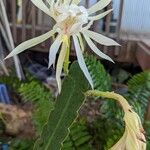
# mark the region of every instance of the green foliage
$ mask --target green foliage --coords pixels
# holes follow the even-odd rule
[[[18,87],[19,88],[21,84],[21,82],[16,76],[12,75],[13,76],[0,76],[0,83],[6,84],[8,88],[9,87],[11,89],[15,89],[17,92]]]
[[[65,141],[63,144],[62,150],[92,150],[91,143],[90,143],[92,139],[92,136],[90,134],[86,125],[86,122],[82,121],[83,120],[79,121],[77,120],[70,128],[70,132]]]
[[[19,95],[21,96],[23,102],[31,102],[33,105],[33,122],[35,126],[36,130],[36,134],[37,136],[41,133],[43,126],[47,120],[50,112],[53,108],[54,107],[54,103],[51,92],[42,84],[31,76],[32,75],[26,74],[26,81],[21,81],[16,78],[17,77],[11,76],[2,76],[0,77],[0,81],[1,83],[5,83],[11,90],[11,91],[15,91]],[[34,141],[34,139],[27,140],[14,138],[11,143],[11,148],[15,150],[17,149],[21,150],[32,149]]]
[[[145,114],[145,112],[147,108],[148,102],[150,95],[150,71],[145,71],[147,72],[144,72],[137,74],[130,79],[127,83],[128,87],[128,92],[123,95],[133,107],[136,112],[140,115],[141,119],[143,119]],[[101,111],[106,115],[104,116],[108,118],[117,117],[119,119],[123,117],[122,111],[119,110],[117,104],[111,101],[107,101],[103,103]]]
[[[23,101],[26,102],[32,102],[34,107],[33,114],[33,119],[36,126],[37,132],[38,133],[40,133],[42,130],[43,126],[47,120],[50,113],[54,106],[54,104],[51,92],[47,89],[41,84],[36,80],[35,79],[31,79],[31,81],[27,83],[22,83],[18,91],[20,91],[19,92],[21,96]]]
[[[99,150],[108,150],[113,144],[117,142],[120,137],[122,136],[123,131],[123,127],[119,122],[118,124],[118,119],[114,118],[111,120],[107,120],[107,118],[101,117],[98,118],[98,119],[91,123],[90,130],[92,135],[94,148]]]
[[[96,89],[102,91],[110,91],[111,89],[111,80],[109,75],[106,71],[104,67],[100,62],[101,61],[97,61],[97,59],[93,56],[85,56],[85,61],[87,66],[92,78],[94,85],[94,89]]]
[[[77,112],[83,103],[84,101],[84,92],[88,90],[89,86],[87,81],[84,76],[77,63],[73,63],[69,72],[69,74],[65,79],[63,84],[61,93],[58,97],[55,104],[55,108],[51,113],[47,122],[47,123],[43,129],[43,131],[41,137],[37,141],[34,148],[36,150],[48,150],[50,149],[55,150],[59,150],[61,147],[61,145],[68,134],[68,129],[71,125],[77,116]]]
[[[147,150],[150,150],[150,121],[145,121],[144,124],[144,128],[146,132],[147,142]]]
[[[32,139],[17,139],[19,138],[12,140],[10,144],[10,148],[8,149],[13,150],[32,150],[33,144],[34,144],[34,140]]]
[[[50,100],[48,99],[52,98],[50,91],[48,91],[45,87],[40,85],[38,81],[34,80],[28,83],[25,83],[21,84],[20,89],[19,87],[19,92],[22,97],[22,99],[24,102],[28,101],[37,102],[41,100]]]
[[[126,97],[131,105],[132,105],[140,116],[142,118],[144,118],[145,112],[149,101],[150,93],[150,71],[147,71],[140,73],[134,76],[129,80],[127,84],[128,86],[128,92],[126,96]]]

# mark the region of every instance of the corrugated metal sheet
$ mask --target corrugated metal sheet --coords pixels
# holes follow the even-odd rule
[[[126,32],[139,33],[150,33],[150,0],[125,0],[124,4],[124,8],[122,21],[121,30]],[[116,1],[118,0],[113,0]]]

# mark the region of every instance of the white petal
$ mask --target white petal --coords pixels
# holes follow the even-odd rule
[[[129,127],[126,127],[128,132],[126,143],[126,148],[125,146],[126,150],[132,150],[130,149],[135,150],[141,150],[140,147],[140,141],[137,137],[133,130],[128,128]]]
[[[90,48],[99,56],[112,62],[114,62],[110,57],[99,50],[92,41],[89,37],[83,34],[85,38],[85,39],[87,42]]]
[[[61,23],[63,21],[67,18],[69,14],[65,13],[64,13],[60,15],[56,18],[56,21]]]
[[[125,150],[126,141],[127,139],[127,132],[126,129],[123,135],[120,139],[114,146],[109,149],[110,150]]]
[[[71,0],[64,0],[64,2],[62,3],[66,4],[70,4]]]
[[[45,13],[50,16],[50,11],[47,6],[46,6],[42,0],[31,0],[33,4]]]
[[[66,54],[67,50],[66,52],[67,46],[64,42],[62,45],[62,48],[59,55],[56,69],[56,79],[58,86],[59,94],[61,91],[61,75],[64,61]]]
[[[56,55],[62,42],[61,37],[61,35],[59,35],[51,46],[49,52],[49,63],[48,67],[50,68],[52,64],[54,64],[55,63]]]
[[[73,24],[71,28],[70,29],[70,34],[73,34],[81,30],[82,26],[83,25],[79,22],[74,24]]]
[[[101,0],[88,9],[88,13],[91,14],[103,9],[104,8],[112,1],[110,0]]]
[[[136,114],[138,113],[132,112],[132,113],[128,111],[125,113],[124,120],[126,124],[127,129],[128,127],[129,133],[129,134],[133,134],[131,133],[135,134],[136,139],[134,140],[138,139],[136,138],[142,139],[142,135],[141,137],[142,134],[140,130],[140,127],[142,130],[142,127],[143,129],[142,124],[138,115]]]
[[[79,41],[82,52],[84,52],[84,46],[83,39],[80,33],[78,34],[77,34]]]
[[[87,30],[92,26],[93,22],[94,21],[90,21],[85,27],[83,27],[81,31],[83,31]]]
[[[72,0],[72,4],[74,4],[78,5],[79,4],[81,0]]]
[[[73,35],[73,38],[76,52],[79,65],[85,76],[89,82],[92,88],[93,88],[93,82],[90,74],[86,66],[83,55],[82,56],[82,52],[77,38],[76,35]]]
[[[47,1],[51,8],[53,6],[54,2],[54,0],[47,0]]]
[[[29,48],[30,48],[40,43],[41,43],[52,36],[53,34],[54,36],[55,32],[56,31],[52,30],[42,35],[32,39],[28,40],[24,42],[19,45],[14,49],[12,51],[5,59],[6,59],[13,56],[18,54]]]
[[[91,38],[100,44],[108,46],[115,46],[113,45],[117,46],[120,46],[118,43],[111,39],[98,33],[88,30],[84,30],[86,31],[83,31],[83,35],[84,34]]]
[[[98,20],[104,17],[112,11],[112,9],[109,10],[104,12],[98,15],[90,17],[87,18],[90,20],[94,20],[92,21]]]

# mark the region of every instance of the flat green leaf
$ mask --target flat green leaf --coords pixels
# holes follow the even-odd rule
[[[35,150],[57,150],[61,149],[61,146],[68,134],[68,129],[76,118],[77,117],[77,113],[83,103],[85,98],[83,93],[89,89],[89,85],[85,77],[77,63],[73,63],[70,70],[69,74],[65,79],[63,84],[61,93],[58,97],[56,101],[55,108],[51,113],[48,120],[47,124],[45,125],[42,133],[40,138],[39,138],[35,144],[34,149]]]

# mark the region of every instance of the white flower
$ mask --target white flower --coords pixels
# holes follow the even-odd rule
[[[90,26],[92,25],[94,21],[100,19],[105,16],[113,10],[109,10],[104,12],[97,15],[94,15],[95,13],[104,8],[112,1],[110,0],[101,0],[91,7],[92,8],[86,9],[86,8],[82,6],[78,6],[78,5],[80,1],[78,0],[47,0],[49,7],[42,1],[38,0],[31,0],[33,3],[35,5],[45,13],[54,19],[56,23],[51,31],[48,32],[40,36],[30,40],[26,41],[15,48],[5,59],[6,59],[15,55],[46,40],[51,37],[55,34],[57,33],[57,36],[53,44],[51,45],[49,55],[49,67],[53,64],[54,66],[57,52],[58,52],[59,48],[61,48],[56,68],[56,78],[58,85],[59,93],[61,90],[61,81],[60,77],[62,70],[62,69],[67,70],[68,64],[67,66],[67,62],[69,62],[70,40],[71,36],[73,39],[74,43],[78,61],[79,64],[81,69],[88,80],[92,88],[93,88],[93,84],[92,79],[85,64],[84,59],[82,54],[84,50],[83,41],[83,37],[88,44],[91,49],[98,55],[103,58],[113,62],[113,60],[108,56],[100,51],[93,42],[92,39],[100,44],[108,46],[115,45],[120,45],[114,41],[100,34],[89,30]],[[63,64],[66,63],[66,65]]]

